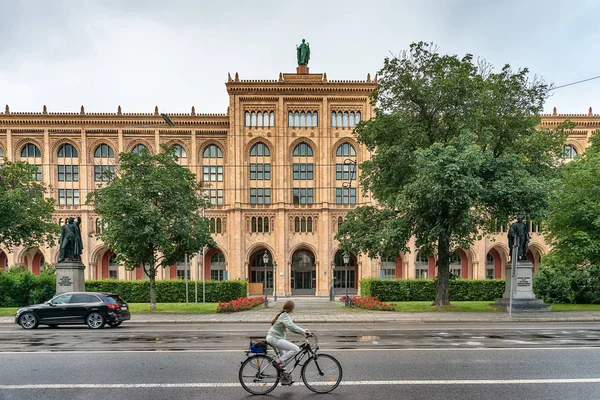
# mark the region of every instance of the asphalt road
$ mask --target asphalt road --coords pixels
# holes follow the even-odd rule
[[[419,324],[400,326],[393,324],[357,325],[308,324],[319,336],[322,350],[338,358],[344,369],[342,385],[326,398],[337,399],[489,399],[600,399],[600,324],[535,324],[435,325]],[[125,324],[121,328],[93,331],[80,327],[25,331],[16,326],[0,325],[0,399],[96,399],[100,398],[153,399],[244,399],[249,397],[238,384],[237,375],[240,362],[245,359],[244,349],[249,337],[264,334],[265,324],[232,325],[182,324],[163,325]],[[277,387],[271,398],[314,399],[315,395],[296,382],[292,387]],[[295,371],[296,381],[302,381]]]

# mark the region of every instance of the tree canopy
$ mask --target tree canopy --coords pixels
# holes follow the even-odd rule
[[[27,247],[47,244],[52,247],[57,239],[57,235],[60,230],[59,226],[53,223],[51,219],[54,211],[55,199],[45,197],[46,189],[42,183],[35,180],[37,172],[37,167],[24,162],[11,162],[4,158],[4,165],[0,165],[0,244],[10,252],[13,247],[22,246]]]
[[[584,153],[561,167],[561,185],[551,198],[549,216],[547,220],[546,238],[552,247],[549,260],[568,266],[584,266],[595,265],[600,266],[600,183],[597,179],[600,175],[600,131],[596,131],[590,139],[591,145]]]
[[[155,310],[156,296],[154,282],[159,268],[175,265],[179,261],[198,252],[205,246],[215,246],[207,220],[198,215],[198,209],[207,205],[201,196],[202,185],[196,181],[196,176],[186,168],[178,164],[173,149],[162,147],[161,152],[153,156],[145,149],[139,154],[122,152],[119,156],[119,165],[115,174],[107,185],[99,188],[88,195],[87,203],[95,205],[95,211],[101,218],[106,227],[98,236],[117,256],[117,260],[125,265],[128,269],[143,268],[144,274],[150,278],[151,298],[151,308]]]
[[[360,140],[373,155],[360,165],[362,189],[372,194],[378,205],[360,207],[350,214],[337,235],[342,247],[374,256],[389,256],[408,250],[407,242],[414,236],[417,250],[437,255],[438,279],[437,305],[448,305],[449,254],[456,248],[470,246],[476,238],[486,232],[492,219],[506,222],[519,213],[538,220],[546,215],[549,191],[556,185],[555,176],[565,138],[564,126],[560,126],[551,132],[538,129],[543,104],[551,87],[538,78],[530,79],[528,69],[513,71],[508,64],[496,73],[488,63],[475,60],[469,53],[463,57],[440,54],[433,45],[420,42],[412,45],[398,57],[386,58],[379,74],[379,85],[371,98],[375,108],[375,117],[360,123],[356,130]]]

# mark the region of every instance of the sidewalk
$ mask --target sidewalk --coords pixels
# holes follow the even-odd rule
[[[498,312],[420,312],[416,313],[373,311],[357,309],[346,309],[340,301],[332,302],[322,298],[297,298],[293,298],[297,308],[294,312],[294,321],[300,323],[384,323],[388,322],[419,323],[496,323],[519,322],[600,322],[600,311],[580,312],[513,313],[511,319],[508,313]],[[226,314],[170,314],[166,313],[146,314],[133,314],[131,320],[127,323],[146,323],[150,324],[167,323],[269,323],[287,299],[279,298],[276,304],[269,298],[269,308],[259,307],[249,311]],[[14,317],[0,317],[0,324],[14,323]]]

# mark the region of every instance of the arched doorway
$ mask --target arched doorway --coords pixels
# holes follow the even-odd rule
[[[335,264],[334,279],[334,287],[342,290],[336,290],[336,294],[345,294],[346,286],[348,289],[348,294],[356,294],[358,285],[357,263],[356,256],[350,252],[348,265],[345,265],[343,256],[345,251],[341,250],[338,250],[335,255],[334,260]]]
[[[264,294],[265,290],[269,296],[273,291],[273,266],[272,268],[273,257],[269,250],[262,248],[257,250],[250,256],[249,269],[250,294]],[[267,264],[264,263],[265,253],[268,255],[268,259]],[[261,284],[260,289],[257,284]]]
[[[314,254],[308,250],[302,249],[295,252],[292,256],[292,261],[290,279],[290,284],[292,295],[314,295],[316,288],[316,270]]]
[[[7,271],[8,269],[8,258],[6,254],[6,253],[1,250],[0,251],[0,270],[4,270]]]

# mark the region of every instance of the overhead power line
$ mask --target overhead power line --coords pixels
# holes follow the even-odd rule
[[[555,90],[560,88],[564,88],[565,87],[570,86],[581,83],[593,80],[600,78],[600,75],[593,77],[578,81],[554,87],[550,90]]]

